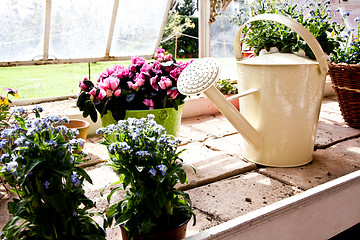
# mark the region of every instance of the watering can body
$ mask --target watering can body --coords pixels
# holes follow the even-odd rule
[[[294,54],[274,53],[239,61],[237,61],[237,69],[239,76],[238,86],[240,91],[244,91],[251,88],[259,89],[258,91],[239,100],[241,113],[259,133],[262,139],[262,144],[261,148],[255,148],[246,141],[242,140],[242,146],[245,158],[261,165],[281,167],[289,167],[303,165],[311,161],[316,133],[321,103],[325,81],[320,72],[318,62],[297,56]]]
[[[240,28],[235,38],[234,44],[235,56],[237,60],[238,82],[239,91],[253,88],[258,91],[239,100],[240,111],[244,117],[259,133],[262,142],[261,147],[254,147],[244,139],[242,143],[245,158],[261,165],[279,167],[290,167],[303,165],[311,161],[313,152],[321,104],[325,83],[325,78],[328,71],[326,57],[320,45],[312,34],[299,23],[284,16],[272,14],[262,14],[252,18],[247,22],[263,20],[278,22],[290,28],[299,34],[308,44],[316,57],[316,61],[288,53],[273,53],[247,59],[242,59],[240,41],[242,29],[246,23]]]

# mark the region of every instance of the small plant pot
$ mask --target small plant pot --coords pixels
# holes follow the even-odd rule
[[[76,129],[80,132],[79,133],[76,137],[77,138],[81,138],[85,140],[86,140],[88,131],[90,124],[90,123],[84,120],[75,119],[71,119],[68,121],[70,122],[63,125],[70,129]]]
[[[165,228],[163,232],[155,232],[149,236],[146,236],[146,238],[139,236],[135,236],[134,239],[135,240],[180,240],[186,238],[186,235],[187,225],[190,219],[187,219],[187,220],[183,222],[172,230],[166,230]],[[128,240],[126,231],[122,225],[120,225],[121,232],[122,238],[124,240]]]

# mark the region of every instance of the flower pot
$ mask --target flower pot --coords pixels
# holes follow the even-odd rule
[[[334,89],[335,91],[342,115],[346,123],[351,127],[356,128],[360,128],[360,65],[350,64],[338,64],[331,63],[329,66],[329,71]]]
[[[172,135],[177,136],[180,128],[183,104],[178,106],[178,111],[174,108],[169,108],[149,110],[130,110],[126,111],[125,119],[130,118],[145,118],[149,114],[155,115],[155,121],[159,124],[163,126],[168,134]],[[116,120],[112,116],[110,111],[101,118],[103,127],[107,126],[111,124],[117,124]]]
[[[90,125],[89,122],[88,122],[84,120],[75,119],[71,119],[68,121],[70,122],[63,125],[70,129],[76,129],[80,132],[79,133],[76,138],[81,138],[85,140],[86,140],[88,131]]]
[[[137,236],[134,237],[134,240],[178,240],[186,238],[186,235],[187,225],[190,219],[185,220],[187,221],[182,222],[182,223],[171,230],[166,230],[165,228],[163,232],[156,232],[152,233],[148,236],[145,237]],[[120,226],[122,238],[123,240],[127,240],[127,233],[123,226],[121,224]]]

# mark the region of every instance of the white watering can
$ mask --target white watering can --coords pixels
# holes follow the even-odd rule
[[[239,75],[238,85],[241,92],[231,99],[245,97],[240,99],[240,113],[213,85],[218,78],[220,69],[216,62],[210,58],[203,58],[193,62],[182,72],[178,80],[178,89],[182,94],[191,95],[203,92],[214,104],[239,132],[244,138],[242,144],[245,158],[251,161],[265,166],[290,167],[303,165],[311,161],[325,82],[328,67],[325,55],[321,47],[313,35],[299,23],[282,15],[268,14],[262,14],[254,17],[241,26],[236,35],[234,43],[235,56],[237,61],[237,68]],[[247,23],[260,20],[267,20],[280,23],[290,28],[299,34],[308,44],[316,57],[317,62],[294,54],[275,53],[242,60],[240,39],[242,30]]]

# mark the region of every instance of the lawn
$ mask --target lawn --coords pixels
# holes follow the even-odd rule
[[[80,80],[89,76],[89,72],[88,63],[75,63],[73,64],[64,64],[42,65],[11,67],[4,67],[0,68],[0,85],[2,89],[7,88],[13,88],[18,90],[20,97],[19,99],[30,99],[48,97],[76,95],[79,91],[78,85]],[[119,64],[128,67],[132,61],[128,60],[126,61],[106,62],[90,63],[90,76],[92,81],[96,81],[99,73],[103,72],[106,68],[114,66],[115,64]],[[180,59],[177,61],[186,62],[191,59]]]
[[[46,97],[63,96],[78,94],[78,84],[84,77],[89,75],[88,63],[77,63],[75,64],[64,64],[44,65],[30,66],[8,67],[0,68],[0,85],[2,89],[7,88],[14,88],[18,90],[20,97],[19,99],[29,99]],[[91,63],[90,65],[91,79],[95,81],[99,73],[103,72],[107,67],[111,67],[116,64],[120,64],[127,67],[131,61],[118,61],[116,62],[107,62]]]

